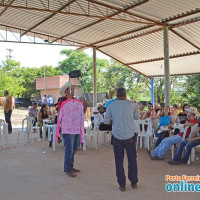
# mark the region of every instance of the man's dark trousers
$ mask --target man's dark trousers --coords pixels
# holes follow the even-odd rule
[[[129,139],[125,140],[120,140],[114,137],[113,138],[113,144],[115,160],[116,170],[117,181],[121,187],[125,187],[126,183],[126,179],[123,165],[124,157],[124,151],[125,149],[127,154],[128,160],[128,177],[130,181],[133,185],[137,184],[138,180],[138,179],[137,158],[135,142],[135,138],[133,137]]]
[[[7,111],[9,112],[4,111],[5,116],[5,120],[8,125],[8,132],[11,133],[12,133],[11,117],[12,111],[12,110]]]

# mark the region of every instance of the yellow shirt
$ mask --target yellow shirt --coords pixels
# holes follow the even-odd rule
[[[12,110],[13,109],[12,104],[12,98],[13,97],[9,96],[5,98],[4,103],[4,111],[8,110],[6,109]],[[10,108],[9,106],[10,103]]]

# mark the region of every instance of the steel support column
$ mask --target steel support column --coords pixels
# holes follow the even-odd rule
[[[164,49],[164,66],[165,82],[165,105],[170,106],[170,77],[169,60],[169,46],[168,31],[168,27],[166,26],[164,27],[163,28],[163,33]]]
[[[93,106],[95,107],[97,104],[97,77],[96,62],[96,47],[93,47]]]
[[[154,109],[154,103],[155,105],[154,100],[154,78],[152,76],[151,81],[151,102],[153,106]]]

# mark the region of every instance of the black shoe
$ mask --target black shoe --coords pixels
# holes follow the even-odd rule
[[[171,165],[179,165],[184,163],[181,162],[169,161],[167,163]]]
[[[8,134],[12,134],[12,131],[9,131]]]
[[[58,138],[58,143],[60,144],[62,142],[59,136]]]
[[[73,168],[73,172],[80,172],[80,170],[75,168]]]
[[[73,172],[80,172],[80,170],[78,169],[73,168]],[[64,171],[65,172],[66,172],[65,168]]]
[[[49,144],[49,148],[52,148],[52,141],[50,141]]]
[[[74,174],[74,172],[66,172],[67,175],[71,177],[76,177],[78,175]]]
[[[126,191],[126,187],[124,186],[119,186],[119,190],[123,192]]]
[[[131,186],[134,190],[135,189],[137,188],[137,184],[131,184]]]
[[[151,157],[151,160],[164,160],[164,158],[161,158],[157,156],[155,157]]]

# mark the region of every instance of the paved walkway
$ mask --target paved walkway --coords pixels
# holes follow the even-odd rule
[[[21,144],[16,145],[16,134],[9,135],[10,146],[4,149],[0,149],[0,200],[120,200],[124,199],[131,200],[142,200],[181,199],[199,199],[199,193],[167,193],[164,188],[166,183],[164,180],[164,174],[176,175],[180,175],[184,174],[189,175],[197,175],[200,171],[200,161],[196,161],[190,166],[170,166],[165,162],[170,159],[170,152],[169,152],[165,161],[154,161],[150,160],[145,150],[138,150],[138,160],[139,178],[138,189],[134,190],[130,187],[128,179],[127,182],[127,192],[120,192],[116,182],[114,160],[112,148],[109,144],[99,146],[98,150],[93,150],[88,148],[86,152],[79,150],[75,158],[75,167],[81,169],[81,171],[76,178],[68,177],[63,171],[63,164],[64,148],[60,145],[56,144],[56,153],[46,146],[46,154],[42,154],[42,143],[34,140],[34,144],[29,144],[25,145]],[[127,161],[125,158],[125,168],[127,173]],[[21,142],[24,140],[21,136]]]

